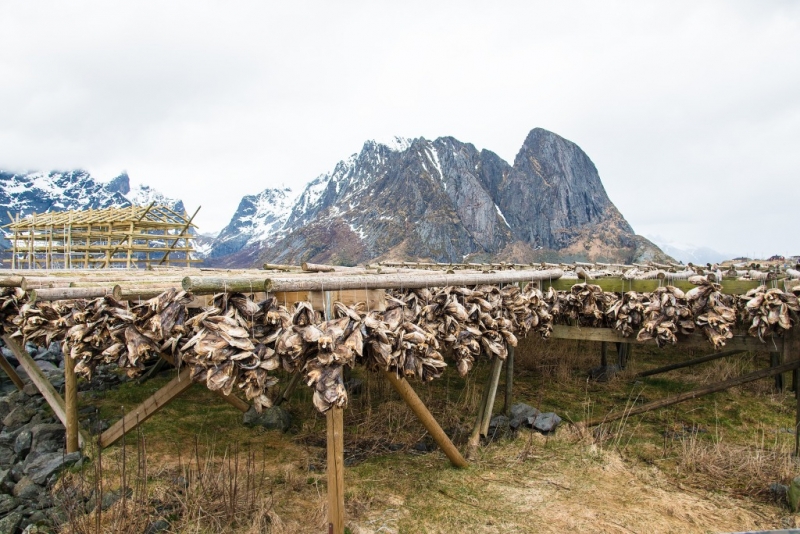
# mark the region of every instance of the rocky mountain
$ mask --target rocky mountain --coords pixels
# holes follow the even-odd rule
[[[257,195],[245,197],[231,221],[215,241],[208,256],[210,264],[224,266],[252,266],[264,261],[279,263],[313,262],[351,264],[377,259],[420,259],[449,262],[476,261],[495,259],[524,262],[554,260],[643,261],[649,259],[665,259],[665,255],[648,240],[636,235],[606,194],[594,164],[577,145],[549,131],[538,128],[530,132],[511,166],[494,153],[446,136],[432,141],[421,138],[410,140],[397,138],[388,144],[367,141],[360,152],[339,163],[332,172],[318,177],[296,196],[288,189],[268,189]]]
[[[153,201],[166,205],[180,213],[185,210],[182,201],[168,198],[159,192],[146,185],[131,188],[129,176],[124,172],[109,182],[100,182],[84,170],[14,173],[0,170],[0,213],[7,218],[6,211],[23,216],[33,213],[73,210],[100,209],[110,207],[125,207],[133,205],[145,205]]]
[[[100,182],[84,170],[16,173],[0,170],[0,213],[6,224],[10,222],[7,214],[24,216],[33,213],[73,210],[99,209],[111,207],[127,207],[133,205],[146,205],[153,201],[158,204],[165,205],[179,213],[185,212],[183,201],[169,198],[148,186],[144,185],[131,188],[129,176],[125,172],[108,182]],[[5,240],[0,240],[0,245],[4,247],[8,245]]]

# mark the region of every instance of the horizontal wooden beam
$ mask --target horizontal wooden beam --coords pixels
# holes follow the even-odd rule
[[[629,337],[623,337],[616,331],[610,328],[579,327],[563,325],[554,325],[551,337],[557,339],[566,339],[605,342],[645,344],[655,344],[655,339],[644,342],[637,341],[635,336]],[[757,338],[747,335],[736,334],[732,339],[726,340],[725,350],[741,350],[755,352],[781,352],[783,345],[783,338],[772,337],[766,342],[762,342]],[[708,348],[711,343],[701,334],[694,334],[690,336],[678,336],[678,343],[679,347]]]
[[[540,270],[518,271],[511,270],[488,273],[470,273],[458,272],[451,274],[432,272],[428,274],[415,273],[342,275],[331,279],[326,276],[302,275],[275,275],[265,281],[266,290],[271,292],[290,291],[321,291],[339,289],[361,289],[416,288],[458,286],[473,286],[489,284],[511,283],[559,279],[563,273],[559,268],[549,270]]]
[[[732,387],[792,370],[800,367],[800,359],[779,366],[771,367],[720,382],[701,387],[694,390],[663,399],[658,400],[627,410],[591,419],[585,422],[585,426],[593,426],[604,423],[610,422],[651,411],[710,394],[728,389]]]

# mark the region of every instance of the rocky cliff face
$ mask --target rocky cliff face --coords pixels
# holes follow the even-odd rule
[[[421,138],[385,144],[367,141],[360,152],[339,163],[332,172],[314,179],[288,208],[292,194],[287,191],[267,190],[256,197],[245,197],[239,210],[213,247],[210,257],[215,264],[231,266],[253,265],[263,261],[290,263],[305,261],[351,264],[377,259],[425,259],[450,262],[495,259],[529,262],[554,259],[625,261],[664,257],[655,245],[636,235],[608,197],[593,163],[577,145],[541,128],[532,130],[511,166],[494,153],[446,136],[432,141]],[[255,208],[259,201],[269,206]]]

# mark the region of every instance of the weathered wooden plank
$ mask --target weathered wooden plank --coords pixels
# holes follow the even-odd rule
[[[186,366],[180,373],[167,384],[115,423],[100,436],[100,447],[106,448],[122,438],[123,434],[132,430],[158,412],[193,384],[190,378],[190,369]]]
[[[655,344],[654,340],[643,342],[638,342],[635,337],[622,337],[615,330],[608,328],[577,327],[562,325],[554,325],[551,338],[604,342],[615,342],[645,344]],[[766,342],[762,342],[757,338],[746,335],[736,335],[731,339],[727,340],[724,349],[729,350],[741,350],[757,352],[781,351],[783,346],[783,338],[771,338]],[[690,336],[679,337],[677,345],[683,348],[708,348],[711,344],[702,334],[694,334]]]

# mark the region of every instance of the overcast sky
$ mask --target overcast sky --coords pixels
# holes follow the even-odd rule
[[[189,211],[203,205],[197,220],[203,232],[218,230],[228,222],[242,197],[282,183],[297,189],[359,149],[366,139],[451,136],[494,151],[511,163],[529,130],[544,127],[579,144],[594,161],[610,197],[638,233],[739,254],[800,253],[800,2],[737,1],[588,2],[257,2],[235,1],[146,2],[0,1],[0,168],[41,170],[83,168],[106,180],[127,169],[134,183],[145,183],[185,202]]]

